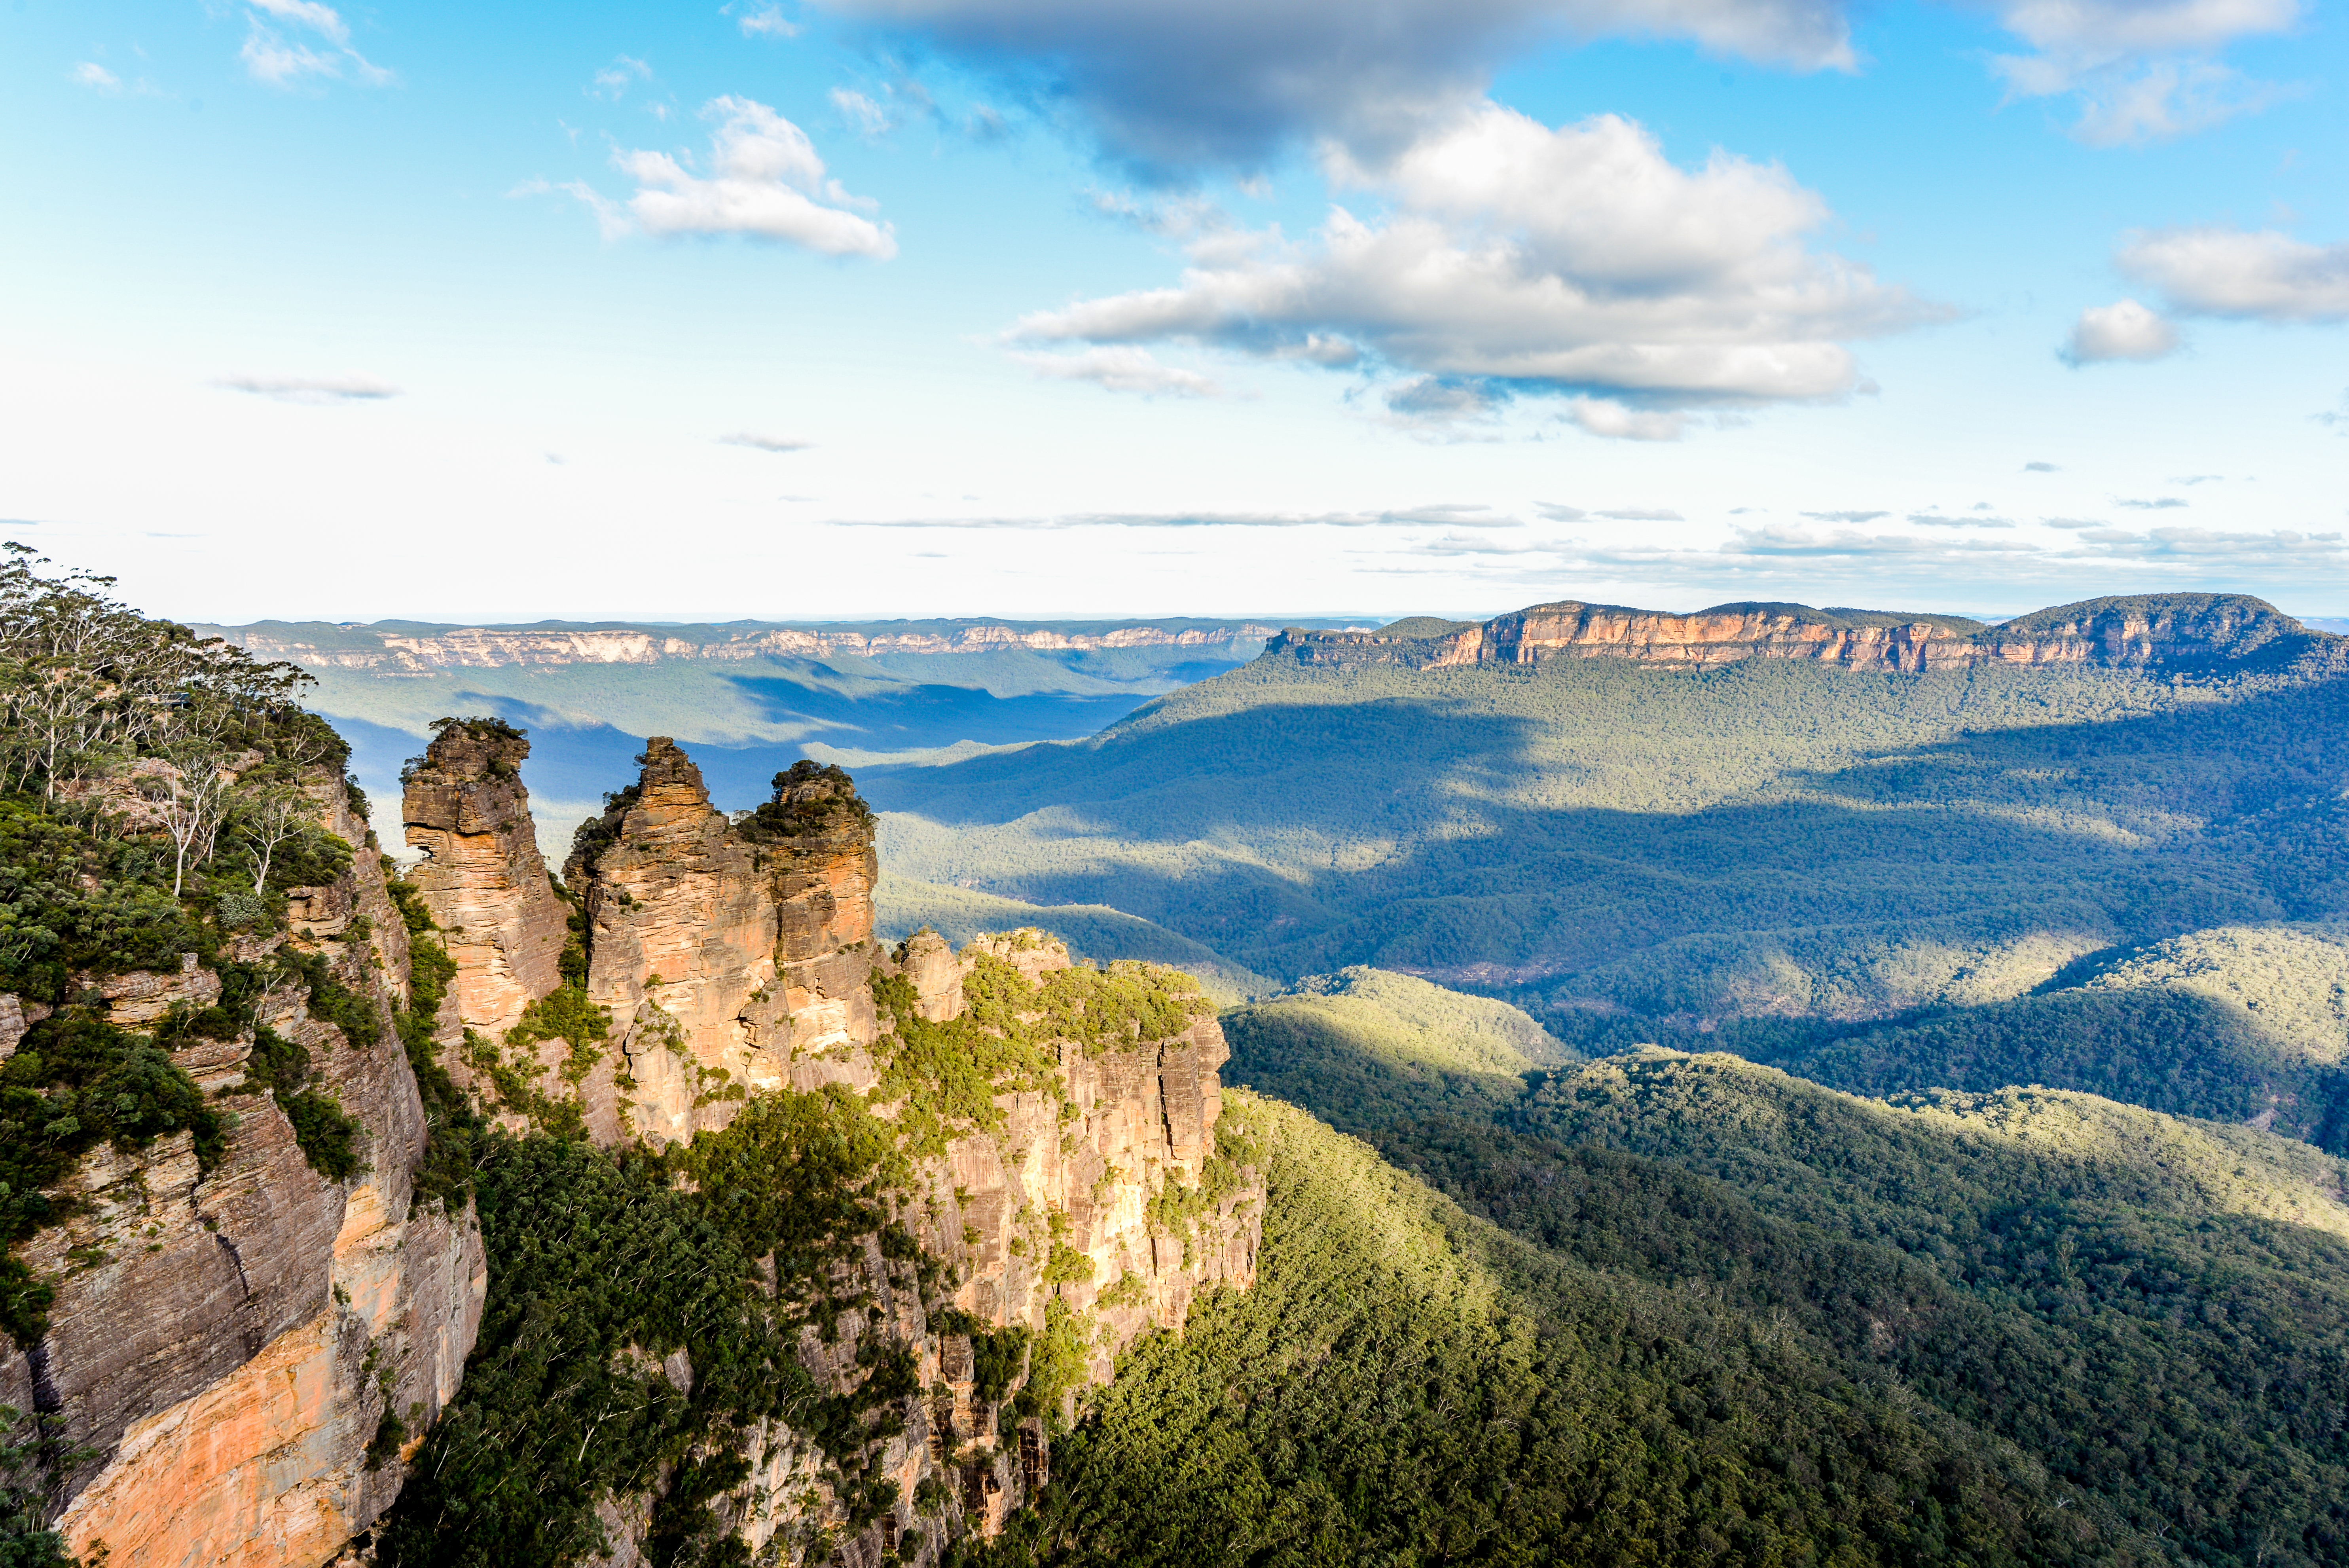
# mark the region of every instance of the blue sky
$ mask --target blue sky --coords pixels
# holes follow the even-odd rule
[[[1,0],[0,519],[60,560],[110,571],[149,609],[200,620],[1480,613],[1565,597],[1680,607],[1752,597],[2008,613],[2104,593],[2240,588],[2305,614],[2349,614],[2349,141],[2335,16],[2307,0],[2069,0],[1845,8],[1829,0],[1396,0],[1377,8],[1307,0],[752,0],[678,6]]]

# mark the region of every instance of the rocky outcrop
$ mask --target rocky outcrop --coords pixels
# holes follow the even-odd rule
[[[407,985],[408,941],[369,835],[351,815],[338,778],[314,783],[328,827],[356,851],[350,871],[332,885],[295,891],[296,934],[244,944],[244,962],[266,958],[284,943],[323,962],[330,981],[360,999],[372,1026],[354,1036],[315,1014],[307,984],[274,985],[261,1000],[258,1020],[310,1052],[310,1080],[356,1121],[357,1171],[336,1181],[313,1170],[275,1099],[243,1090],[254,1037],[181,1042],[172,1058],[236,1115],[220,1157],[205,1170],[184,1131],[130,1153],[103,1145],[85,1157],[67,1182],[68,1218],[35,1236],[21,1254],[57,1292],[45,1336],[7,1361],[0,1399],[39,1415],[59,1528],[78,1553],[105,1547],[115,1568],[197,1563],[316,1568],[377,1518],[399,1489],[404,1452],[367,1454],[390,1413],[418,1435],[453,1394],[478,1327],[486,1282],[473,1216],[415,1202],[412,1181],[424,1154],[425,1121],[415,1079],[390,1021]],[[175,1004],[203,1007],[221,995],[221,978],[190,954],[175,972],[113,976],[95,985],[117,1024],[147,1029]]]
[[[554,892],[537,845],[519,771],[530,746],[522,735],[497,720],[467,720],[443,725],[429,747],[421,767],[405,779],[404,816],[408,843],[427,857],[408,874],[430,908],[458,973],[448,995],[452,1026],[497,1037],[514,1026],[531,1003],[551,993],[560,982],[559,961],[567,938],[567,910]]]
[[[2181,594],[2099,600],[2043,611],[1993,626],[1959,617],[1833,609],[1775,603],[1739,603],[1683,614],[1569,601],[1534,606],[1478,624],[1408,621],[1375,633],[1286,631],[1268,643],[1267,654],[1309,665],[1350,667],[1388,665],[1417,669],[1475,665],[1533,665],[1561,658],[1613,658],[1702,668],[1758,657],[1818,662],[1848,668],[1913,672],[1998,663],[2079,664],[2129,667],[2209,665],[2322,636],[2260,600],[2236,595]]]
[[[1978,635],[1975,642],[1982,659],[2022,664],[2092,664],[2120,667],[2197,665],[2245,659],[2280,645],[2325,637],[2254,597],[2220,594],[2174,595],[2104,598],[2046,609],[2012,620]]]
[[[876,1304],[802,1340],[801,1359],[835,1392],[854,1388],[876,1341],[912,1353],[926,1397],[874,1462],[899,1485],[899,1507],[854,1542],[831,1543],[843,1562],[874,1563],[902,1531],[923,1530],[926,1562],[958,1531],[991,1532],[1048,1471],[1045,1423],[1006,1415],[1019,1387],[984,1388],[971,1332],[1077,1333],[1090,1375],[1106,1379],[1119,1350],[1149,1326],[1178,1326],[1200,1289],[1253,1283],[1263,1193],[1254,1174],[1216,1155],[1223,1040],[1210,1004],[1166,971],[1078,969],[1061,944],[1031,931],[975,943],[958,954],[927,932],[887,951],[874,939],[873,819],[845,772],[804,761],[779,777],[768,803],[730,818],[712,808],[698,767],[671,739],[650,739],[638,779],[580,830],[563,881],[581,910],[585,986],[556,997],[554,985],[507,1008],[516,1017],[551,995],[561,1016],[607,1031],[589,1054],[523,1029],[502,1045],[503,1069],[531,1074],[528,1096],[498,1106],[511,1118],[570,1118],[604,1143],[678,1143],[730,1124],[753,1092],[842,1087],[887,1119],[915,1115],[887,1074],[917,1029],[968,1030],[966,989],[978,975],[1024,1029],[1091,985],[1161,994],[1169,1032],[1031,1040],[1055,1087],[1004,1084],[993,1124],[916,1143],[913,1191],[901,1194],[900,1219],[953,1284],[943,1298],[910,1287],[873,1241],[834,1295]],[[839,1522],[836,1473],[805,1436],[779,1422],[749,1436],[750,1477],[725,1504],[730,1527],[753,1546],[802,1561]],[[471,834],[483,842],[520,841],[528,806],[518,784],[474,796]],[[641,1496],[612,1499],[603,1514],[615,1566],[632,1563],[653,1509]],[[440,924],[468,918],[455,899],[482,880],[415,879]],[[417,791],[445,791],[455,768],[440,758],[410,787],[410,823],[451,816]],[[485,1071],[474,1080],[492,1098],[500,1079]]]
[[[648,740],[639,784],[616,799],[596,835],[585,834],[565,869],[565,881],[580,900],[586,921],[586,995],[610,1016],[626,1071],[586,1088],[589,1124],[605,1142],[626,1135],[679,1141],[730,1121],[745,1086],[771,1087],[783,1077],[767,1047],[788,1034],[787,1007],[776,981],[777,911],[756,852],[710,804],[698,769],[667,738]]]
[[[835,1475],[803,1435],[775,1422],[749,1434],[750,1478],[720,1505],[730,1527],[756,1552],[772,1547],[781,1561],[879,1563],[918,1532],[924,1544],[912,1561],[935,1563],[943,1542],[963,1533],[994,1534],[1050,1476],[1049,1420],[1013,1411],[1027,1370],[999,1390],[983,1386],[975,1333],[1029,1332],[1030,1367],[1056,1332],[1077,1346],[1092,1380],[1107,1381],[1121,1350],[1152,1326],[1179,1329],[1200,1290],[1253,1285],[1265,1196],[1257,1173],[1218,1153],[1219,1068],[1229,1054],[1212,1010],[1204,1001],[1180,1031],[1161,1039],[1124,1038],[1105,1046],[1060,1041],[1056,1090],[999,1093],[999,1126],[952,1139],[941,1152],[921,1159],[898,1210],[925,1253],[945,1264],[952,1284],[945,1302],[928,1301],[889,1267],[876,1242],[833,1288],[843,1298],[874,1303],[870,1313],[843,1315],[829,1344],[810,1328],[799,1354],[831,1392],[850,1390],[875,1346],[910,1350],[921,1388],[904,1430],[874,1456],[874,1473],[896,1482],[898,1503],[853,1538],[839,1540]],[[989,987],[1030,986],[1039,998],[1072,963],[1063,944],[1033,930],[976,941],[958,954],[926,933],[874,959],[874,973],[906,982],[915,1018],[948,1024],[965,1014],[964,984],[986,965]],[[876,1037],[784,1057],[792,1079],[803,1086],[828,1081],[871,1092],[911,1022],[885,1014]],[[616,1542],[608,1563],[633,1563],[651,1509],[648,1498],[616,1499],[602,1515]]]

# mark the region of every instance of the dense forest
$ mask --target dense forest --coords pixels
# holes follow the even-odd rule
[[[1401,1072],[1392,1040],[1410,1031],[1409,1018],[1332,1017],[1316,990],[1228,1013],[1234,1072],[1364,1138],[1385,1157],[1560,1266],[1584,1270],[1632,1297],[1650,1289],[1718,1314],[1742,1335],[1781,1335],[1858,1387],[1889,1389],[1970,1429],[1978,1452],[2012,1443],[2064,1503],[2137,1534],[2132,1551],[2212,1563],[2339,1562],[2349,1553],[2349,1424],[2348,1164],[2255,1128],[2181,1119],[2081,1093],[2022,1088],[1854,1098],[1733,1057],[1648,1049],[1560,1068],[1421,1051]]]
[[[387,1407],[367,1462],[407,1466],[399,1499],[361,1545],[382,1568],[593,1562],[621,1538],[658,1568],[845,1560],[878,1538],[900,1559],[981,1568],[1092,1563],[2324,1564],[2349,1562],[2348,930],[2336,918],[2340,676],[2308,663],[2194,682],[2082,668],[1891,677],[1767,665],[1686,675],[1599,663],[1525,672],[1239,672],[1161,700],[1094,746],[936,770],[928,818],[891,823],[946,923],[1009,924],[1026,891],[1081,931],[1203,966],[1234,1055],[1208,1181],[1151,1199],[1152,1224],[1263,1177],[1253,1288],[1210,1288],[1088,1383],[1092,1327],[1055,1301],[1041,1327],[990,1327],[951,1305],[955,1269],[927,1247],[916,1166],[1027,1097],[1064,1118],[1067,1055],[1186,1034],[1210,1007],[1188,975],[1142,965],[1078,967],[1031,986],[1009,956],[965,954],[971,1009],[942,1022],[894,966],[862,991],[888,1028],[873,1091],[761,1089],[721,1131],[600,1150],[554,1104],[489,1075],[474,1099],[439,1060],[434,1021],[455,968],[416,889],[389,883],[412,960],[406,1007],[376,1016],[292,936],[288,893],[342,875],[356,851],[323,827],[322,788],[364,815],[339,738],[303,708],[301,675],[115,604],[105,580],[54,572],[20,551],[0,564],[0,980],[31,1022],[0,1072],[11,1243],[57,1222],[84,1156],[187,1137],[201,1162],[253,1094],[273,1096],[321,1178],[352,1174],[358,1129],[263,1014],[273,987],[299,984],[336,1027],[405,1050],[429,1121],[416,1202],[478,1218],[489,1293],[461,1387],[427,1430]],[[979,1387],[1050,1439],[1050,1482],[993,1537],[924,1538],[882,1459],[938,1394],[882,1326],[886,1295],[969,1341]],[[59,1568],[42,1411],[12,1411],[0,1449],[0,1563]],[[803,1448],[833,1501],[752,1549],[737,1505],[772,1433]],[[218,1001],[129,1029],[108,1023],[91,982],[191,954],[222,981]],[[39,1343],[51,1295],[13,1244],[0,1273],[0,1325],[18,1349]],[[208,1094],[172,1058],[190,1041],[252,1041],[246,1080]],[[1030,1216],[1046,1285],[1081,1276],[1042,1214]],[[583,1006],[584,917],[562,959],[561,1006]],[[507,1047],[595,1031],[528,1015]],[[1359,961],[1400,953],[1486,995]]]
[[[1549,1010],[1715,1017],[1778,1010],[1845,1016],[2018,995],[2078,954],[2232,923],[2319,917],[2349,902],[2349,845],[2337,782],[2349,769],[2349,684],[2327,639],[2290,671],[2178,681],[2156,671],[2058,666],[1882,675],[1759,659],[1695,672],[1603,659],[1513,668],[1336,670],[1267,660],[1164,697],[1094,739],[874,775],[870,787],[900,874],[1051,903],[1102,903],[1174,929],[1259,972],[1291,977],[1357,962],[1486,978]]]

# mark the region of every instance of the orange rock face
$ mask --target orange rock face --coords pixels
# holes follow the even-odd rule
[[[2099,600],[2040,612],[1995,627],[1951,616],[1905,616],[1779,603],[1733,603],[1686,614],[1572,602],[1537,605],[1470,627],[1424,637],[1369,633],[1284,632],[1267,649],[1306,664],[1347,666],[1383,664],[1420,669],[1464,665],[1536,665],[1557,658],[1612,658],[1698,668],[1758,657],[1802,660],[1851,668],[1915,672],[1993,663],[2084,664],[2128,668],[2239,658],[2279,642],[2318,636],[2261,601],[2233,595],[2185,594]]]
[[[726,1090],[755,1080],[780,1081],[780,1068],[760,1059],[783,1023],[784,1006],[775,985],[777,913],[753,851],[710,804],[698,769],[671,740],[650,739],[637,789],[614,814],[612,841],[565,866],[587,916],[588,995],[608,1013],[634,1088],[615,1087],[613,1106],[590,1105],[590,1122],[661,1140],[685,1140],[699,1129],[724,1126],[740,1102]]]
[[[529,749],[527,740],[497,727],[460,723],[446,727],[429,747],[424,766],[407,784],[404,810],[408,843],[428,855],[409,874],[443,932],[443,942],[459,972],[450,992],[457,1024],[496,1038],[519,1021],[529,1004],[553,992],[560,982],[558,965],[567,936],[567,910],[553,891],[536,841],[518,770]]]
[[[240,1568],[316,1568],[375,1520],[397,1493],[404,1472],[398,1458],[369,1470],[365,1452],[388,1408],[420,1430],[453,1394],[477,1331],[487,1283],[480,1235],[470,1210],[451,1214],[411,1201],[426,1130],[414,1077],[389,1018],[406,986],[407,937],[365,828],[351,816],[338,778],[314,787],[326,826],[354,848],[352,868],[333,885],[295,891],[294,905],[316,916],[295,940],[369,1006],[383,1027],[361,1039],[310,1014],[306,986],[273,991],[261,1003],[261,1020],[311,1052],[313,1080],[357,1120],[361,1169],[339,1183],[322,1177],[304,1160],[286,1116],[266,1094],[242,1094],[252,1040],[186,1042],[173,1057],[209,1092],[224,1091],[237,1119],[218,1162],[202,1171],[184,1131],[131,1154],[104,1145],[87,1155],[67,1183],[78,1208],[64,1223],[34,1236],[22,1255],[57,1292],[46,1337],[0,1366],[0,1401],[45,1414],[65,1448],[88,1456],[57,1479],[68,1546],[86,1556],[103,1543],[117,1568],[204,1563]],[[136,1027],[177,998],[201,1003],[220,995],[219,976],[191,962],[171,974],[121,975],[105,990],[111,1012]],[[357,915],[368,920],[367,942],[345,939]],[[285,939],[271,937],[243,955],[255,959]]]

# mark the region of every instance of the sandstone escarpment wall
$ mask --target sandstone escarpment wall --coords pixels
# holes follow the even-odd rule
[[[412,1181],[425,1151],[424,1108],[390,1016],[407,993],[408,941],[368,834],[349,811],[338,778],[314,784],[328,828],[354,848],[352,868],[333,884],[294,892],[292,935],[246,942],[233,956],[251,963],[285,944],[323,960],[333,981],[362,998],[379,1026],[355,1037],[314,1014],[306,985],[270,992],[258,1019],[311,1053],[311,1081],[356,1121],[357,1171],[337,1182],[312,1170],[274,1098],[241,1094],[254,1037],[183,1044],[172,1057],[208,1093],[225,1090],[235,1117],[220,1160],[204,1171],[185,1131],[129,1154],[104,1145],[87,1155],[67,1183],[71,1217],[33,1238],[22,1255],[56,1291],[47,1335],[0,1368],[0,1399],[39,1416],[58,1527],[78,1554],[105,1549],[116,1568],[204,1563],[243,1568],[316,1568],[378,1517],[399,1490],[407,1451],[367,1456],[388,1411],[419,1436],[455,1391],[478,1328],[487,1278],[473,1215],[415,1202]],[[118,1026],[147,1029],[176,1004],[202,1007],[221,995],[220,978],[189,954],[178,972],[109,976],[96,985]]]
[[[1698,668],[1759,657],[1799,660],[1858,669],[1917,672],[1993,664],[2082,665],[2127,668],[2204,665],[2244,657],[2276,645],[2323,638],[2261,601],[2238,595],[2189,594],[2097,600],[2044,611],[1993,627],[1953,618],[1865,615],[1786,604],[1729,604],[1686,614],[1569,601],[1534,606],[1474,626],[1425,637],[1370,633],[1285,632],[1268,642],[1267,653],[1317,665],[1433,668],[1464,665],[1532,665],[1560,658],[1610,658]]]

